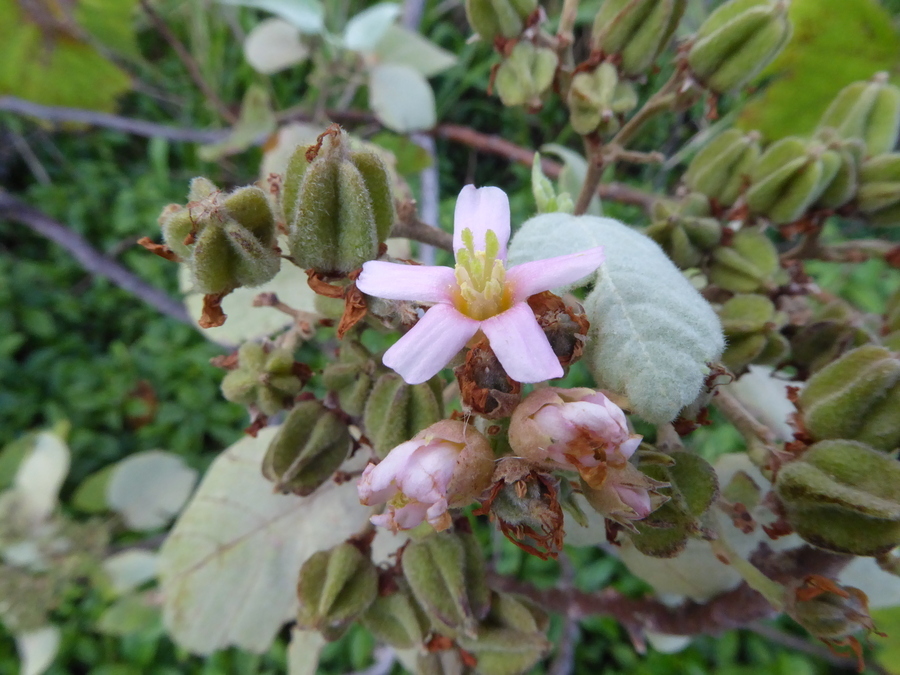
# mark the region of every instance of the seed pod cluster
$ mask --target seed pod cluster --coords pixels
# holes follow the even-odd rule
[[[293,399],[303,387],[303,382],[297,373],[293,356],[287,349],[275,348],[268,351],[259,343],[249,342],[241,346],[238,353],[238,367],[226,374],[221,386],[224,397],[229,401],[243,405],[254,405],[265,415],[274,415],[281,410],[292,405]]]
[[[709,280],[722,288],[737,293],[751,293],[765,290],[773,285],[780,268],[777,250],[769,238],[763,233],[753,229],[743,229],[734,235],[730,246],[720,246],[714,250],[709,271]]]
[[[298,624],[301,628],[318,630],[327,640],[332,641],[341,637],[353,621],[366,611],[376,598],[378,591],[378,579],[377,570],[368,556],[363,554],[355,544],[345,542],[331,549],[314,553],[302,566],[299,576],[297,591],[299,601]]]
[[[350,146],[349,135],[334,125],[321,135],[317,144],[309,147],[299,146],[291,157],[285,176],[282,198],[283,209],[289,230],[288,241],[291,256],[298,266],[324,274],[345,274],[357,269],[365,262],[378,256],[380,244],[387,238],[394,223],[394,208],[389,174],[375,152],[354,150]]]
[[[765,296],[750,294],[738,294],[726,302],[718,313],[728,345],[721,361],[734,373],[738,374],[750,363],[777,365],[789,354],[790,344],[780,331],[786,322],[786,317],[781,313],[776,311],[774,304]]]
[[[806,429],[814,439],[851,439],[888,453],[900,446],[900,358],[885,348],[877,345],[865,345],[849,352],[836,361],[818,371],[808,382],[800,396],[799,403]]]
[[[849,440],[827,440],[814,444],[796,460],[781,467],[776,478],[775,491],[784,506],[787,521],[800,537],[812,544],[828,550],[862,556],[872,556],[887,552],[900,544],[900,501],[897,490],[900,479],[900,464],[892,457],[858,442]]]
[[[699,265],[704,256],[716,247],[721,240],[722,229],[718,219],[711,216],[710,200],[701,193],[691,193],[679,201],[659,200],[654,204],[652,212],[653,223],[644,233],[658,243],[678,266],[685,269]]]
[[[572,79],[567,101],[570,112],[570,121],[574,130],[578,133],[584,135],[596,132],[601,135],[614,134],[620,128],[622,116],[631,111],[637,104],[637,94],[632,83],[620,79],[616,67],[606,60],[592,71],[583,71],[576,74]]]
[[[689,537],[697,535],[702,531],[701,519],[719,493],[718,479],[713,468],[699,456],[688,452],[672,452],[667,463],[655,458],[648,458],[638,464],[639,470],[654,479],[670,485],[659,490],[670,499],[644,519],[633,523],[639,532],[630,537],[637,550],[646,555],[661,558],[675,557],[683,550]]]
[[[889,83],[887,73],[881,72],[868,81],[854,82],[840,91],[823,115],[819,123],[819,129],[833,129],[844,139],[859,139],[864,142],[867,156],[873,156],[889,152],[895,148],[900,130],[900,88]]]
[[[592,47],[607,55],[616,54],[620,56],[621,72],[628,76],[637,76],[644,73],[668,44],[680,21],[687,4],[686,0],[604,0],[594,20],[592,32]]]
[[[700,27],[688,53],[687,62],[695,78],[705,87],[716,93],[724,93],[740,88],[748,82],[776,57],[788,41],[793,31],[787,13],[788,3],[783,0],[731,0],[715,10]]]
[[[179,259],[190,268],[195,288],[203,294],[222,294],[243,286],[251,287],[258,286],[272,279],[280,268],[280,257],[276,245],[275,219],[266,195],[260,188],[250,186],[239,188],[229,194],[224,194],[209,180],[198,176],[191,183],[188,204],[184,207],[173,205],[165,208],[159,218],[165,243]]]
[[[482,40],[492,43],[498,38],[512,39],[520,35],[525,27],[525,22],[538,6],[537,0],[466,0],[465,5],[466,16],[470,25]]]
[[[440,382],[436,377],[425,383],[411,385],[407,383],[398,375],[392,372],[381,375],[371,388],[366,401],[363,418],[367,436],[377,453],[384,458],[391,449],[409,440],[419,432],[437,422],[443,418]]]
[[[857,198],[857,205],[860,211],[865,214],[873,224],[883,226],[900,226],[900,153],[892,152],[873,157],[863,162],[860,172],[860,182]]]
[[[289,492],[302,496],[309,495],[329,479],[344,461],[350,449],[351,439],[347,425],[332,411],[327,409],[318,401],[311,400],[298,403],[288,415],[270,444],[263,461],[262,473],[267,479],[275,483],[275,490],[282,492]]]
[[[733,205],[749,181],[749,172],[761,153],[758,132],[752,132],[745,134],[738,130],[732,129],[722,133],[705,146],[692,160],[684,176],[684,180],[690,189],[717,201],[720,205],[727,206]]]
[[[523,105],[532,110],[540,109],[543,95],[548,92],[553,82],[559,58],[552,49],[535,45],[527,41],[521,41],[515,45],[508,56],[504,58],[496,72],[494,83],[497,93],[505,106]]]

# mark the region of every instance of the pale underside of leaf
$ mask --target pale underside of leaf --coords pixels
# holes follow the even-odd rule
[[[59,627],[48,625],[41,628],[16,635],[16,643],[20,661],[20,675],[39,675],[47,670],[52,663],[57,653],[61,637]]]
[[[387,128],[401,133],[431,129],[436,123],[436,115],[434,95],[430,85],[422,74],[411,66],[392,64],[381,64],[373,67],[369,73],[369,102],[374,113]]]
[[[256,652],[266,651],[283,623],[296,613],[295,585],[301,564],[316,551],[330,548],[364,527],[371,512],[359,504],[355,483],[326,484],[310,497],[274,494],[271,484],[262,477],[260,467],[267,448],[278,428],[263,429],[256,438],[244,437],[216,458],[192,499],[176,523],[160,553],[160,577],[164,600],[164,623],[175,641],[190,651],[205,654],[232,645]]]
[[[197,471],[184,464],[183,460],[175,454],[162,451],[146,451],[128,457],[116,465],[106,486],[106,500],[109,507],[120,514],[129,528],[136,530],[152,530],[166,525],[185,503],[197,479]]]
[[[272,74],[299,64],[309,56],[309,49],[301,42],[299,31],[291,23],[278,18],[271,18],[261,22],[251,30],[244,42],[244,55],[251,67],[263,74]]]

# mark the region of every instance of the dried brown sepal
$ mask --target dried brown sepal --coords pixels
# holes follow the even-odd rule
[[[586,336],[590,325],[582,307],[576,303],[568,304],[561,297],[546,291],[529,297],[527,301],[561,364],[565,368],[579,359],[583,353]]]
[[[368,309],[364,294],[358,289],[355,281],[345,288],[344,298],[345,302],[344,311],[337,328],[337,335],[338,339],[343,339],[344,335],[363,319],[364,319],[367,313]]]
[[[849,647],[857,659],[858,672],[863,673],[865,666],[861,643],[851,634],[863,629],[867,635],[872,633],[885,638],[886,634],[877,630],[869,612],[867,595],[858,588],[840,585],[830,578],[817,574],[805,576],[801,585],[794,590],[793,598],[789,594],[787,612],[813,635],[822,641],[836,655],[843,656],[836,648],[844,646]]]
[[[458,381],[463,408],[466,412],[481,415],[490,419],[499,419],[509,417],[521,399],[521,384],[511,379],[501,365],[486,340],[482,340],[469,350],[466,355],[465,362],[454,371]]]
[[[516,458],[507,458],[498,462],[493,478],[494,484],[474,515],[489,515],[492,520],[496,520],[501,531],[511,542],[523,550],[544,560],[557,557],[562,548],[564,539],[564,516],[558,497],[558,480],[526,461]]]
[[[309,146],[305,154],[307,162],[311,162],[317,157],[323,142],[326,137],[332,137],[339,136],[341,132],[341,128],[339,124],[333,123],[321,134],[317,138],[317,142],[313,145]]]
[[[210,364],[216,367],[229,371],[237,369],[239,365],[238,351],[236,350],[229,354],[216,356],[210,359]]]
[[[204,295],[202,314],[198,322],[201,328],[209,328],[221,326],[225,323],[227,316],[222,309],[221,302],[228,293],[228,292],[223,293],[211,294]]]
[[[254,438],[256,438],[259,432],[268,425],[268,417],[257,411],[253,413],[250,425],[244,429],[244,433]]]
[[[160,257],[173,262],[181,262],[181,260],[167,245],[154,243],[150,238],[145,236],[139,239],[136,243],[152,253]]]
[[[311,269],[306,270],[308,278],[308,284],[313,291],[318,294],[327,297],[335,299],[340,299],[344,297],[344,287],[335,285],[327,282],[324,276]]]
[[[304,385],[313,377],[313,370],[305,363],[295,361],[291,368],[293,374],[301,380]]]
[[[695,419],[688,419],[681,416],[675,420],[672,424],[677,434],[681,437],[686,436],[702,426],[708,426],[712,424],[712,420],[709,417],[709,407],[704,407],[699,413]]]
[[[900,244],[886,253],[884,257],[885,262],[886,262],[892,267],[900,269]]]

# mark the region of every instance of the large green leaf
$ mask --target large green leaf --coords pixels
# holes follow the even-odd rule
[[[851,82],[870,78],[875,73],[883,70],[896,72],[900,61],[900,38],[887,11],[875,0],[792,0],[790,16],[794,26],[793,38],[782,53],[763,73],[763,77],[775,77],[774,81],[761,96],[746,105],[737,125],[745,129],[759,129],[769,141],[790,135],[810,133],[815,127],[819,118],[838,91]]]
[[[136,52],[130,18],[134,0],[93,0],[78,3],[70,15],[54,11],[40,3],[30,3],[28,12],[15,0],[0,0],[0,95],[12,95],[42,104],[112,111],[116,97],[131,88],[128,75],[98,51],[95,44],[134,56]]]

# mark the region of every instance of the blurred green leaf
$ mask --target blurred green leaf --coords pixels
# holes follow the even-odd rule
[[[851,82],[870,78],[874,73],[884,70],[895,72],[900,62],[900,37],[885,9],[875,0],[794,0],[789,10],[794,27],[793,38],[781,54],[761,75],[775,79],[764,93],[746,105],[736,125],[744,129],[759,129],[768,141],[794,134],[806,134],[814,129],[820,117],[838,91]]]
[[[98,51],[94,41],[134,55],[135,50],[130,18],[133,1],[96,0],[78,5],[69,16],[59,7],[44,7],[40,2],[24,5],[12,0],[0,0],[0,95],[8,94],[46,105],[67,106],[109,111],[114,108],[116,98],[130,88],[131,82],[127,74]]]

